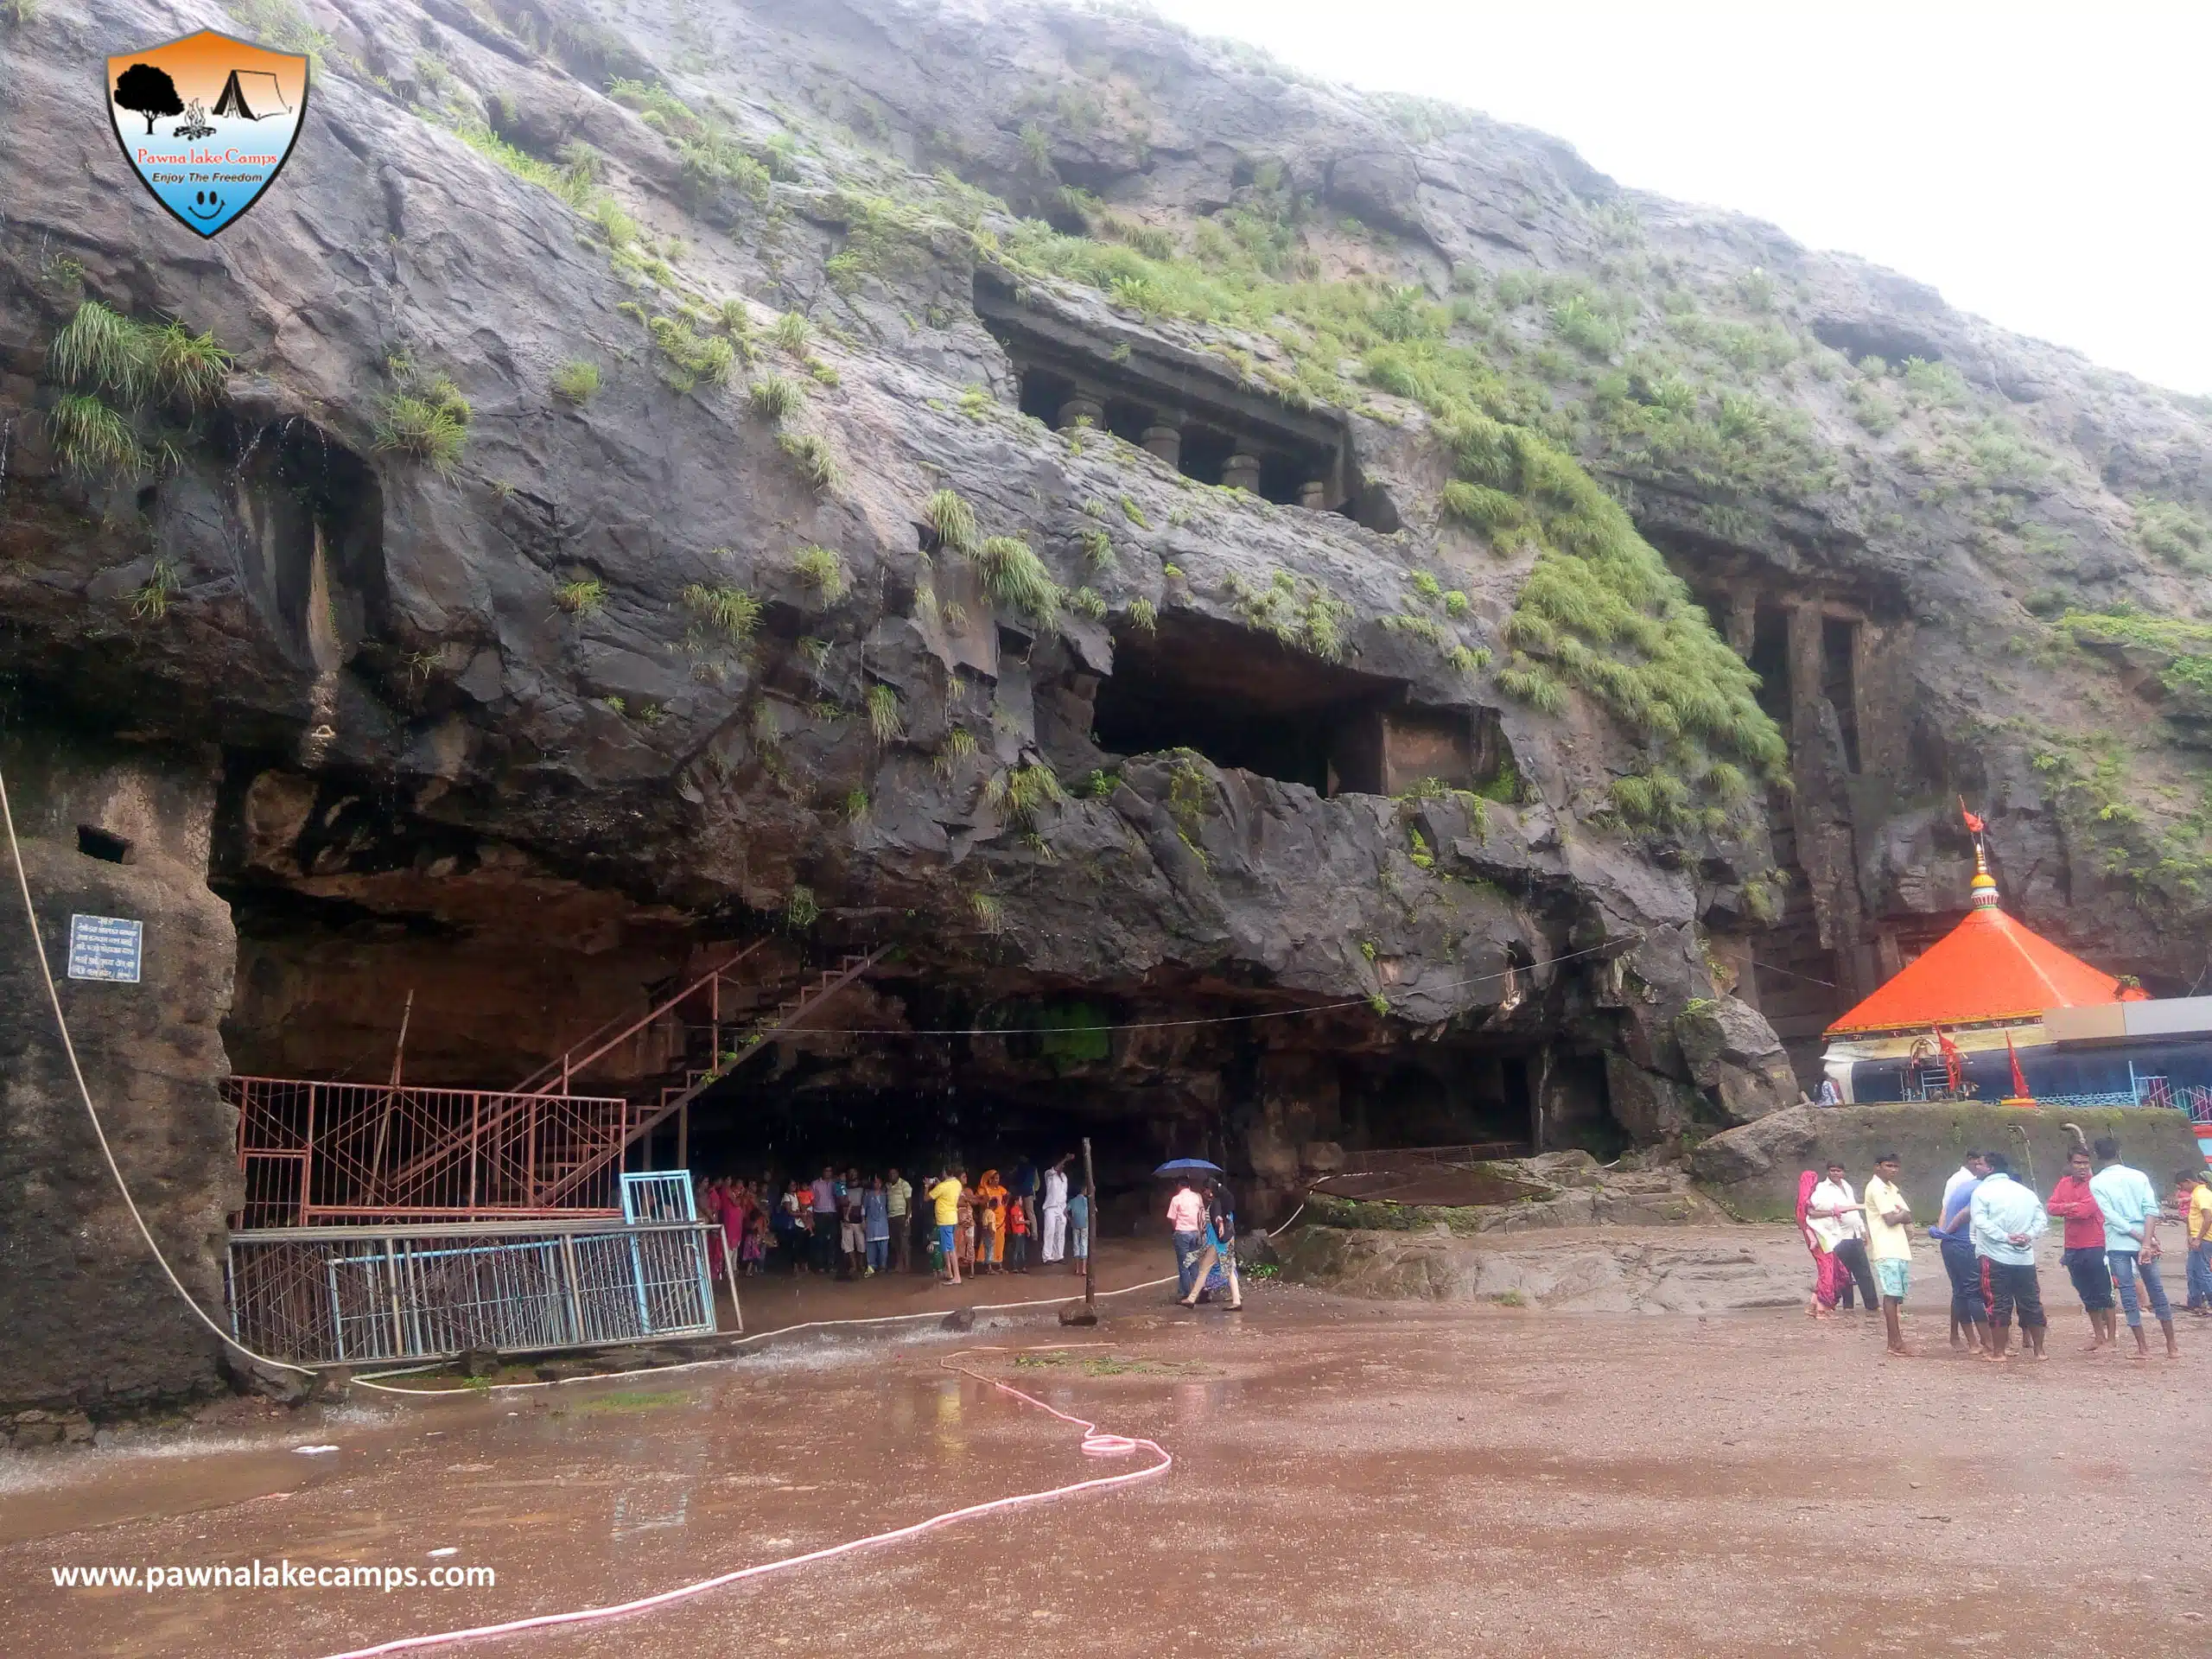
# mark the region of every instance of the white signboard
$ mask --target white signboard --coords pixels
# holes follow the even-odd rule
[[[70,925],[68,969],[69,979],[131,983],[140,983],[143,950],[143,922],[137,920],[73,913]]]

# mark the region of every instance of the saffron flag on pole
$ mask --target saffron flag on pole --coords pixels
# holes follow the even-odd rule
[[[2023,1100],[2031,1099],[2031,1094],[2023,1072],[2010,1031],[2005,1034],[2010,1065],[2013,1099]]]
[[[1963,820],[1970,834],[1979,836],[1986,831],[1986,820],[1967,809],[1961,796],[1960,803]]]

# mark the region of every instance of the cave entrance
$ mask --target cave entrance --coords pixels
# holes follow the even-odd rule
[[[1115,672],[1098,688],[1094,706],[1095,740],[1101,748],[1120,757],[1188,747],[1221,766],[1305,785],[1320,794],[1386,792],[1380,710],[1403,690],[1400,684],[1326,664],[1268,636],[1205,617],[1170,612],[1150,635],[1131,630],[1117,639]]]
[[[1487,1146],[1526,1149],[1534,1144],[1535,1126],[1528,1052],[1519,1050],[1408,1048],[1383,1056],[1353,1059],[1345,1067],[1344,1083],[1347,1147],[1360,1151]]]

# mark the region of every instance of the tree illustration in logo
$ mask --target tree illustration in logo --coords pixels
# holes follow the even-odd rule
[[[181,115],[185,110],[174,81],[168,73],[151,64],[132,64],[118,79],[113,99],[117,105],[146,118],[148,136],[153,136],[156,117]]]

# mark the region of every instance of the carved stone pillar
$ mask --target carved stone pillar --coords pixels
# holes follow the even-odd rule
[[[1248,453],[1239,451],[1231,454],[1225,464],[1221,482],[1224,487],[1242,489],[1255,493],[1259,492],[1262,464],[1259,458]]]
[[[1096,429],[1103,425],[1103,405],[1099,397],[1078,390],[1062,404],[1058,413],[1057,425],[1059,429],[1067,430],[1085,423]]]
[[[1299,493],[1299,504],[1302,508],[1312,511],[1328,511],[1328,486],[1324,481],[1312,480],[1301,485]]]
[[[1726,629],[1727,642],[1738,655],[1748,660],[1753,651],[1756,635],[1757,595],[1732,595]]]
[[[1179,425],[1156,423],[1147,426],[1141,433],[1141,447],[1172,468],[1179,470],[1181,433]]]

